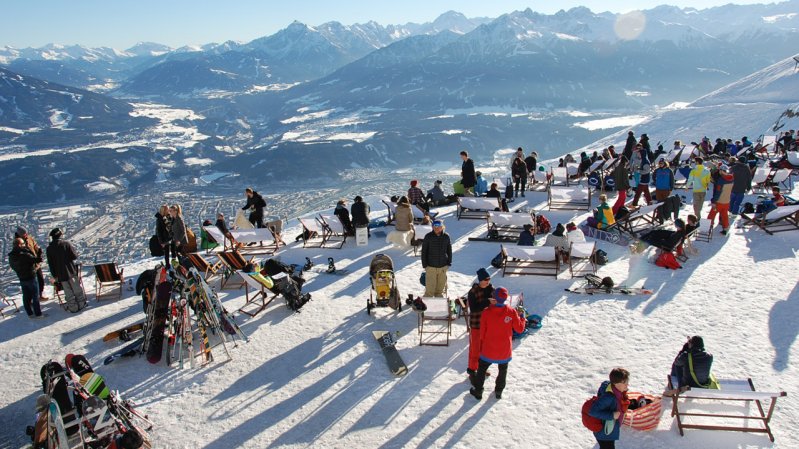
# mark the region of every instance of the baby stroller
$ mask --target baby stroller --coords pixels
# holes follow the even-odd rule
[[[400,294],[396,286],[392,260],[389,256],[382,254],[377,254],[373,258],[370,264],[370,275],[371,287],[369,299],[367,301],[367,314],[371,314],[371,310],[376,307],[390,307],[400,312],[401,308]]]

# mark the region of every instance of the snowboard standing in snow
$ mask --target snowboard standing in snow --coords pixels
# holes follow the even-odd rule
[[[389,368],[393,375],[398,376],[403,376],[408,373],[408,369],[395,346],[396,344],[392,333],[388,331],[372,331],[374,337],[380,346],[388,364]]]
[[[167,314],[172,291],[172,282],[163,282],[156,287],[156,294],[153,326],[151,335],[147,347],[147,358],[150,363],[156,364],[161,361],[163,350],[164,334],[166,327]]]

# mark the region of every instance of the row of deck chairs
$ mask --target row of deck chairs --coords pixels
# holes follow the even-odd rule
[[[203,226],[203,229],[208,237],[210,242],[216,243],[221,246],[224,251],[237,250],[250,254],[273,254],[278,250],[281,243],[284,243],[281,238],[279,233],[271,228],[255,228],[231,230],[230,233],[232,240],[226,236],[214,225]],[[211,249],[207,250],[209,254]]]
[[[387,219],[387,224],[391,224],[395,219],[396,215],[397,203],[393,201],[382,199],[383,204],[387,207],[388,212]],[[424,220],[425,216],[425,211],[420,207],[416,204],[412,204],[411,208],[413,215],[414,223],[420,223]],[[431,210],[427,214],[431,219],[435,219],[439,213]]]

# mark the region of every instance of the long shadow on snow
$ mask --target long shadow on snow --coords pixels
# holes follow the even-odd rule
[[[747,246],[749,249],[749,255],[755,262],[785,259],[792,259],[796,257],[794,253],[793,241],[789,241],[780,233],[772,235],[767,234],[759,228],[753,226],[743,230],[743,235],[746,241]],[[766,239],[772,241],[776,240],[780,244],[761,244]]]
[[[96,321],[83,324],[71,330],[61,334],[61,343],[66,346],[85,337],[86,336],[106,327],[109,327],[108,331],[110,332],[122,327],[121,322],[130,323],[132,324],[136,321],[129,319],[134,316],[138,316],[143,322],[144,318],[144,313],[140,302],[137,301],[116,313]],[[113,324],[117,326],[110,326]]]
[[[375,374],[367,375],[372,368],[367,368],[367,373],[358,373],[359,369],[375,359],[371,351],[356,356],[292,396],[271,406],[208,444],[206,448],[225,448],[244,444],[260,433],[280,423],[342,382],[346,385],[330,400],[304,420],[312,423],[295,426],[280,437],[281,444],[299,441],[309,442],[314,440],[340,417],[341,408],[348,410],[379,388],[382,382],[370,385],[368,379],[379,379]],[[359,316],[353,315],[324,336],[312,338],[289,351],[269,360],[240,379],[209,401],[209,405],[217,405],[221,409],[212,415],[212,419],[221,421],[237,414],[305,375],[325,367],[330,362],[372,336],[364,329],[372,325]],[[246,399],[235,401],[243,392],[247,392]]]
[[[769,338],[775,350],[775,356],[772,365],[775,370],[779,371],[783,371],[788,368],[791,348],[796,340],[799,333],[799,328],[796,324],[799,320],[799,284],[797,284],[786,299],[778,301],[774,304],[769,314]]]
[[[38,373],[34,374],[38,385],[37,391],[13,403],[0,408],[0,422],[2,422],[4,430],[0,434],[0,447],[5,448],[13,448],[30,447],[31,440],[25,433],[26,426],[30,425],[34,425],[34,419],[36,399],[42,393]]]

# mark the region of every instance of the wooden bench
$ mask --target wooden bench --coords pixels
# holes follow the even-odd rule
[[[684,387],[675,388],[676,380],[669,376],[668,381],[669,391],[663,395],[672,397],[672,409],[671,416],[676,418],[680,435],[684,436],[684,429],[720,430],[759,433],[766,433],[771,441],[775,442],[770,426],[777,398],[787,396],[787,392],[768,392],[756,391],[751,378],[739,379],[719,380],[722,389],[707,389]],[[694,411],[688,407],[689,400],[693,406],[696,400],[709,401],[730,405],[729,403],[744,402],[747,407],[742,407],[741,414],[734,414],[716,409]],[[754,402],[757,410],[755,414],[751,414],[748,406],[750,402]],[[702,418],[701,422],[685,422],[685,418]],[[745,421],[740,425],[733,425],[730,421]],[[750,422],[759,423],[756,427],[746,426]],[[769,402],[767,412],[764,408],[765,402]]]

